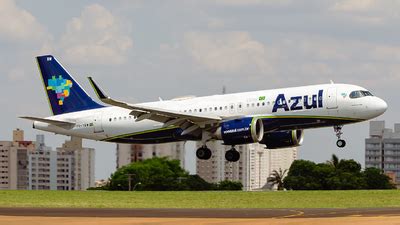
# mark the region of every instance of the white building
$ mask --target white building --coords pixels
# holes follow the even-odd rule
[[[57,188],[56,177],[57,179],[57,153],[50,148],[52,147],[46,147],[44,139],[44,135],[36,135],[35,151],[31,151],[28,155],[28,166],[29,182],[28,189],[33,190],[56,190]]]
[[[94,149],[86,148],[82,148],[82,139],[73,137],[71,141],[66,141],[62,148],[58,148],[55,152],[49,147],[45,146],[44,135],[37,135],[36,142],[28,141],[24,141],[24,132],[18,129],[13,132],[13,141],[0,141],[0,189],[25,190],[85,190],[89,187],[94,187]]]
[[[169,157],[170,159],[174,159],[179,160],[182,168],[184,168],[185,162],[185,142],[172,142],[174,143],[152,144],[117,144],[116,155],[117,164],[117,169],[123,166],[131,163],[136,162],[155,157]]]
[[[288,169],[293,161],[297,158],[297,148],[273,149],[265,149],[265,146],[257,143],[245,145],[236,146],[236,148],[241,154],[241,159],[237,162],[229,162],[225,160],[225,152],[231,148],[231,146],[223,146],[220,141],[212,141],[207,143],[208,148],[212,149],[212,157],[208,160],[203,160],[197,159],[197,167],[196,165],[197,174],[208,182],[215,183],[225,180],[229,180],[240,181],[243,185],[243,190],[254,190],[262,188],[267,183],[267,179],[273,170]],[[197,147],[201,147],[201,142],[197,143]]]
[[[72,137],[70,141],[66,141],[60,148],[57,148],[58,161],[57,162],[60,167],[57,172],[59,173],[57,180],[59,190],[64,187],[68,190],[85,190],[90,187],[95,187],[95,150],[92,148],[88,148],[82,147],[82,138]],[[68,184],[63,182],[68,179]],[[69,177],[65,177],[69,175]]]
[[[394,129],[385,128],[385,121],[370,121],[370,129],[369,133],[370,137],[365,139],[365,168],[372,167],[381,169],[394,180],[392,181],[396,183],[399,188],[400,186],[400,124],[395,124]]]
[[[10,189],[14,190],[21,189],[28,189],[29,183],[28,158],[28,153],[35,151],[35,146],[33,141],[24,141],[24,132],[18,129],[13,131],[13,141],[0,141],[0,189]]]

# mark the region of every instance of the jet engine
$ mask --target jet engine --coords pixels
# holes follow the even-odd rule
[[[236,145],[252,143],[258,142],[262,140],[264,135],[264,128],[262,120],[257,118],[249,117],[243,117],[245,118],[236,119],[223,122],[220,126],[215,133],[215,137],[219,140],[223,140],[225,145]]]
[[[289,131],[279,131],[267,133],[265,133],[263,138],[260,142],[260,144],[265,144],[268,149],[274,149],[299,146],[302,144],[304,137],[304,131],[302,130],[291,130]]]

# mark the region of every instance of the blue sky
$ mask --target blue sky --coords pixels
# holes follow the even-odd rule
[[[50,114],[35,63],[34,56],[42,54],[54,54],[90,94],[94,95],[86,79],[90,74],[114,96],[132,103],[157,100],[159,96],[165,99],[186,95],[202,96],[220,93],[224,84],[229,92],[235,92],[324,83],[333,80],[338,83],[351,83],[365,87],[388,102],[389,110],[378,119],[385,119],[390,127],[396,122],[399,111],[397,86],[400,76],[400,29],[400,1],[356,0],[323,1],[287,0],[211,0],[193,1],[52,1],[48,0],[32,1],[2,0],[0,4],[0,91],[2,104],[0,139],[11,139],[11,129],[18,127],[24,129],[28,139],[33,139],[38,132],[31,129],[31,124],[16,118],[21,115],[46,116]],[[368,136],[368,122],[344,127],[344,135],[349,145],[341,151],[335,147],[336,139],[332,129],[307,130],[304,145],[299,148],[299,157],[324,162],[334,153],[342,157],[364,161],[364,138]],[[90,141],[85,141],[85,146],[96,147],[96,178],[106,178],[115,168],[115,145]],[[46,133],[47,142],[54,147],[67,138]]]

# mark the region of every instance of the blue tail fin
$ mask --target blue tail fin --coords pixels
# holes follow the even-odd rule
[[[105,107],[93,101],[90,97],[64,68],[53,56],[49,55],[43,56],[37,56],[37,61],[42,77],[45,88],[48,98],[51,109],[54,115],[56,115],[73,112],[92,109],[100,108]]]

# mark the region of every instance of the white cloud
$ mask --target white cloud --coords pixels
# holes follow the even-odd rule
[[[215,0],[216,3],[226,5],[240,6],[253,5],[275,5],[279,6],[291,4],[292,0]]]
[[[212,71],[225,73],[234,72],[238,72],[246,69],[247,70],[259,72],[265,72],[269,70],[269,67],[267,63],[267,58],[266,47],[261,43],[255,40],[246,32],[228,32],[218,33],[196,32],[189,32],[184,35],[185,49],[194,60],[194,61]]]
[[[364,11],[369,11],[372,9],[376,8],[379,3],[378,1],[374,0],[342,0],[337,2],[333,5],[333,9],[339,11]]]
[[[359,23],[370,25],[385,25],[388,20],[393,20],[397,21],[399,17],[400,1],[396,0],[389,0],[385,1],[375,0],[341,0],[331,5],[330,9],[332,12],[339,13],[342,15],[346,15],[349,19]]]
[[[43,39],[48,39],[49,35],[46,30],[37,20],[32,14],[27,11],[23,9],[18,7],[13,0],[2,0],[0,3],[0,38],[2,38],[11,41],[35,41]]]
[[[93,4],[86,7],[82,12],[80,17],[74,18],[68,22],[65,34],[61,38],[60,45],[62,49],[62,54],[65,59],[71,62],[79,64],[100,64],[115,65],[124,63],[126,60],[126,54],[132,47],[132,40],[121,26],[117,18],[112,15],[109,11],[102,6],[97,4]]]

